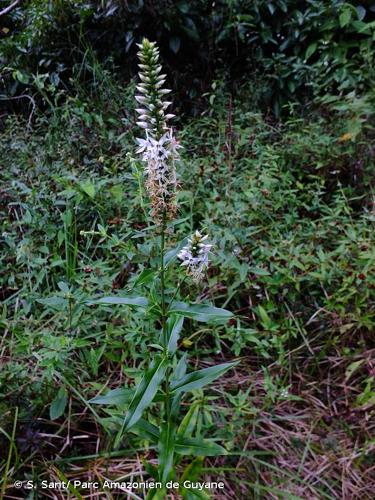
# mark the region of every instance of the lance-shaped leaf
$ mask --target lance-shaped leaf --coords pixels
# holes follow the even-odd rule
[[[186,479],[192,482],[198,481],[200,474],[201,476],[204,461],[204,457],[200,456],[194,459],[185,469],[180,479],[179,484],[180,482],[179,492],[184,499],[189,500],[198,500],[196,499],[208,500],[211,498],[210,495],[203,490],[197,490],[189,488],[185,488],[183,485]]]
[[[146,284],[154,280],[156,276],[157,272],[151,269],[144,269],[135,279],[133,284],[133,288],[137,287],[138,286]]]
[[[158,428],[154,425],[146,421],[146,420],[142,418],[131,428],[131,432],[141,437],[141,438],[150,440],[152,442],[157,443],[160,438],[160,433]]]
[[[183,327],[184,317],[179,315],[172,315],[168,318],[166,327],[167,329],[168,346],[167,346],[169,353],[174,354],[177,349],[177,345],[182,328]]]
[[[187,353],[185,352],[182,356],[178,362],[176,367],[172,375],[172,382],[174,382],[178,381],[186,374],[187,368]]]
[[[192,436],[193,433],[196,426],[199,413],[200,409],[200,402],[196,402],[191,405],[189,410],[184,417],[179,426],[177,432],[179,438],[183,438],[185,436]]]
[[[120,406],[129,403],[133,397],[135,390],[132,388],[128,388],[122,387],[124,388],[118,388],[111,390],[104,395],[99,395],[88,401],[92,404],[111,405],[118,405]]]
[[[127,305],[137,307],[146,308],[148,304],[148,300],[146,297],[138,296],[106,296],[108,297],[103,297],[88,302],[89,305]]]
[[[186,317],[194,319],[201,322],[225,322],[233,317],[233,313],[225,309],[216,307],[210,305],[204,304],[190,304],[182,302],[173,302],[169,308],[169,312],[179,314]]]
[[[166,482],[170,477],[172,472],[173,466],[174,451],[175,437],[175,424],[171,422],[162,425],[160,437],[158,446],[159,450],[159,477],[162,482]]]
[[[124,431],[128,430],[139,421],[144,410],[151,404],[164,377],[168,362],[166,358],[157,357],[153,362],[150,367],[145,373],[137,388],[133,398],[130,404],[122,426],[116,438],[115,445],[116,447],[119,443]]]
[[[153,489],[149,489],[146,498],[146,500],[165,500],[167,493],[167,489],[165,488],[151,488]]]
[[[210,440],[199,438],[188,438],[184,437],[176,440],[175,445],[175,452],[182,455],[205,456],[218,456],[227,454],[227,450],[221,446],[214,442]]]
[[[68,400],[68,395],[66,390],[63,386],[62,388],[60,388],[56,396],[52,402],[50,408],[50,416],[51,420],[54,420],[62,416],[65,410]]]
[[[198,389],[203,387],[221,376],[228,370],[234,367],[238,362],[231,362],[218,365],[203,369],[193,372],[188,373],[178,380],[175,380],[171,382],[172,395],[177,394],[181,392],[185,392],[189,391],[193,389]]]
[[[176,367],[172,375],[171,381],[177,381],[181,379],[186,373],[187,369],[187,353],[185,352],[178,362]],[[175,419],[179,416],[181,400],[183,396],[183,393],[178,393],[173,395],[171,403],[171,418]]]

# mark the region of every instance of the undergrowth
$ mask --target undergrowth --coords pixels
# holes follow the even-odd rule
[[[184,282],[183,293],[231,310],[237,316],[226,324],[199,327],[187,321],[179,346],[200,369],[238,356],[242,362],[204,394],[197,389],[186,406],[198,405],[197,428],[223,443],[230,454],[199,464],[205,478],[225,481],[225,499],[244,495],[248,498],[371,498],[374,490],[374,339],[375,309],[373,164],[374,160],[372,117],[366,106],[311,109],[306,117],[292,110],[287,121],[280,123],[249,107],[248,88],[234,101],[218,81],[207,99],[211,104],[201,117],[179,124],[183,152],[178,174],[183,188],[178,195],[179,214],[170,237],[175,243],[199,227],[208,228],[216,247],[206,286],[200,291]],[[2,304],[0,348],[1,469],[3,490],[11,498],[24,498],[11,487],[15,479],[61,480],[67,478],[98,479],[147,475],[142,460],[155,461],[155,452],[143,435],[127,435],[123,450],[112,452],[111,439],[97,423],[108,416],[106,409],[88,402],[96,395],[137,382],[151,355],[145,341],[158,326],[126,308],[93,308],[83,303],[94,294],[127,292],[142,283],[148,286],[146,269],[157,261],[157,248],[149,238],[141,167],[132,154],[136,129],[132,86],[123,90],[108,79],[105,95],[63,95],[43,114],[36,112],[32,122],[10,115],[3,123],[0,140],[1,167],[0,210],[1,218],[0,297]],[[121,398],[115,402],[120,414],[127,406]],[[156,408],[150,407],[149,421],[156,421]],[[177,270],[177,280],[182,281],[183,273]]]

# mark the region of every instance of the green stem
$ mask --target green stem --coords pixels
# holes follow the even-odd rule
[[[161,272],[160,270],[161,286],[161,306],[162,314],[161,318],[162,328],[162,335],[164,347],[165,351],[167,344],[166,333],[166,313],[165,290],[165,271],[164,256],[165,242],[166,220],[166,214],[164,210],[162,220],[161,236],[160,255],[160,264]]]
[[[185,282],[187,278],[187,276],[186,275],[178,285],[173,296],[167,309],[167,314],[170,309],[170,308],[174,301],[178,293],[182,286]]]
[[[162,333],[164,352],[164,356],[168,357],[167,318],[167,310],[165,298],[165,265],[164,258],[165,242],[165,238],[167,219],[167,214],[164,210],[162,220],[161,234],[160,257],[160,263],[161,269],[160,273],[161,285],[161,306],[162,314],[161,318],[162,328]],[[168,423],[170,418],[170,414],[169,373],[169,369],[167,369],[165,376],[165,411],[164,418],[166,423]]]

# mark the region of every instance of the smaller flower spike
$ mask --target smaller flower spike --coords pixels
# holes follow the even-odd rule
[[[208,268],[209,262],[208,256],[211,250],[212,246],[211,244],[203,243],[207,240],[208,236],[202,236],[200,232],[196,231],[188,241],[188,244],[182,249],[178,255],[178,258],[182,261],[180,266],[186,266],[188,273],[197,284],[204,278],[204,271]]]
[[[139,65],[140,68],[139,77],[141,81],[136,87],[139,94],[134,98],[141,104],[141,108],[137,109],[138,114],[140,115],[137,124],[142,128],[146,129],[150,136],[159,138],[167,129],[167,121],[175,116],[174,115],[165,113],[166,108],[172,103],[163,100],[165,95],[171,92],[171,90],[162,88],[165,82],[166,75],[161,73],[162,68],[159,62],[159,51],[155,43],[143,38],[142,43],[137,45],[140,49],[138,55],[141,62]]]
[[[181,147],[173,136],[172,128],[167,127],[167,122],[175,116],[165,111],[172,102],[164,101],[164,97],[171,90],[162,88],[165,81],[166,75],[160,74],[162,69],[159,63],[159,52],[155,43],[145,39],[137,46],[141,49],[138,53],[140,60],[140,68],[139,77],[141,81],[137,86],[138,94],[135,98],[140,105],[137,109],[138,117],[137,125],[145,131],[146,138],[137,138],[138,147],[137,152],[145,163],[147,178],[146,186],[151,200],[153,217],[160,221],[165,215],[169,218],[173,217],[176,209],[175,202],[175,194],[177,185],[175,167],[175,161],[179,159],[178,149]]]

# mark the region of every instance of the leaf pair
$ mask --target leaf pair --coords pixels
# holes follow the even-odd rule
[[[229,311],[225,309],[216,307],[206,304],[192,304],[175,301],[169,305],[168,313],[190,318],[202,322],[224,322],[233,317],[233,314]],[[91,305],[126,305],[136,307],[145,308],[148,306],[149,302],[147,298],[142,296],[106,296],[87,302]]]
[[[168,364],[168,359],[163,357],[158,356],[152,363],[150,367],[145,373],[131,401],[126,415],[120,430],[116,437],[115,446],[118,446],[123,433],[135,425],[140,419],[144,410],[151,404],[165,375]],[[226,363],[185,374],[186,366],[185,358],[183,357],[177,366],[171,384],[171,395],[175,397],[190,390],[201,388],[222,375],[228,370],[236,365],[236,362],[232,363]]]
[[[152,363],[148,370],[147,369],[131,401],[126,415],[121,428],[116,437],[115,444],[116,448],[119,444],[123,433],[137,423],[141,417],[144,410],[151,404],[164,377],[168,364],[168,359],[158,356]]]

